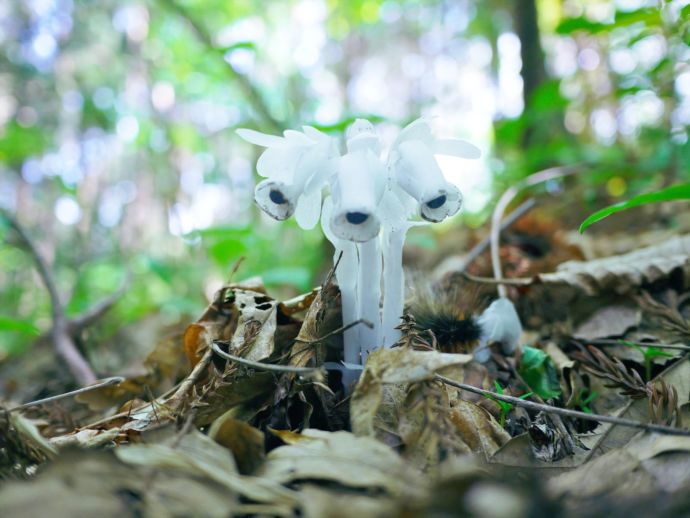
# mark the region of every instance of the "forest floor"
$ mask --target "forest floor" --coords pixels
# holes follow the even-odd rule
[[[552,209],[532,209],[503,231],[501,253],[509,295],[525,327],[518,350],[507,355],[496,345],[487,363],[476,362],[471,354],[477,340],[454,330],[453,323],[474,320],[495,294],[488,251],[476,255],[470,264],[458,249],[476,246],[487,231],[449,233],[436,255],[419,259],[420,252],[411,247],[405,260],[423,271],[411,292],[398,346],[371,354],[355,387],[344,388],[338,371],[327,371],[323,363],[337,361],[343,345],[339,290],[330,275],[321,287],[291,300],[275,300],[256,279],[226,284],[203,313],[179,335],[161,339],[146,357],[127,357],[128,374],[76,395],[25,406],[18,404],[69,389],[68,375],[47,342],[22,357],[0,365],[4,402],[0,408],[0,507],[2,516],[313,516],[639,516],[678,516],[690,514],[690,387],[690,227],[678,213],[673,228],[666,223],[669,208],[640,208],[581,236]]]

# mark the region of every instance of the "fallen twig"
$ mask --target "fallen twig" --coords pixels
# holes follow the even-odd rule
[[[306,367],[286,366],[259,362],[239,357],[223,351],[219,346],[217,342],[214,341],[212,348],[215,353],[227,360],[260,370],[266,371],[297,374],[304,376],[313,375],[324,370],[320,367],[313,367],[315,368]]]
[[[531,278],[509,278],[511,279],[504,278],[498,279],[490,277],[485,277],[475,276],[465,271],[462,271],[458,273],[468,281],[485,284],[490,284],[502,286],[502,285],[521,286],[528,286],[534,284],[535,280]]]
[[[89,392],[94,390],[113,385],[117,385],[126,379],[122,377],[117,376],[108,378],[96,384],[81,388],[61,394],[44,398],[23,404],[9,409],[9,412],[21,410],[34,406],[38,406],[43,404],[60,400],[70,397]]]
[[[538,411],[591,421],[608,423],[616,425],[625,426],[659,433],[686,436],[690,436],[690,430],[675,428],[667,426],[653,424],[622,418],[597,414],[592,414],[584,412],[561,408],[550,405],[537,403],[520,399],[516,397],[500,394],[455,381],[440,375],[436,375],[435,379],[451,386],[490,398],[506,402],[532,410]]]

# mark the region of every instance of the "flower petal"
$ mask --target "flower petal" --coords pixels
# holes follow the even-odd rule
[[[469,142],[458,139],[439,139],[434,142],[433,150],[435,154],[455,156],[456,157],[471,159],[475,159],[480,158],[481,152],[479,148]]]
[[[255,201],[263,211],[275,219],[281,221],[287,219],[294,213],[297,200],[294,192],[291,190],[289,185],[271,179],[267,179],[256,185],[255,192]]]
[[[449,217],[457,213],[461,209],[463,201],[462,195],[458,188],[450,183],[446,183],[444,187],[439,189],[435,192],[427,191],[425,199],[420,203],[420,215],[426,220],[432,222],[440,222]]]
[[[283,132],[285,139],[289,145],[306,145],[313,144],[313,141],[307,136],[303,133],[296,130],[287,129]]]
[[[378,235],[380,228],[379,218],[376,213],[385,189],[386,172],[379,160],[370,152],[357,152],[344,155],[340,160],[337,173],[334,179],[333,192],[334,207],[330,223],[331,229],[336,236],[342,239],[359,242],[367,241]]]
[[[250,143],[264,147],[281,147],[286,145],[286,141],[281,137],[267,134],[245,128],[240,128],[235,131],[241,138]]]
[[[299,227],[306,230],[314,228],[318,222],[321,211],[321,190],[316,190],[311,193],[305,193],[298,197],[295,213],[295,219]]]
[[[323,140],[331,138],[325,133],[317,129],[312,126],[305,125],[302,126],[304,134],[311,139],[317,141]]]
[[[434,139],[428,121],[424,118],[419,118],[414,121],[401,130],[391,148],[391,157],[394,154],[398,146],[403,142],[411,140],[418,140],[431,145]]]
[[[284,146],[282,147],[271,147],[265,150],[259,158],[256,165],[257,173],[263,177],[270,178],[287,182],[291,182],[294,175],[294,169],[301,155],[303,148],[289,147]]]

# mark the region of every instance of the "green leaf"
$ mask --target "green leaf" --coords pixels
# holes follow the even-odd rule
[[[556,33],[563,35],[567,35],[577,31],[587,32],[593,34],[599,33],[607,28],[607,25],[599,22],[595,22],[591,21],[585,17],[581,16],[576,18],[569,18],[562,21],[556,28]]]
[[[41,128],[37,126],[25,128],[13,121],[6,126],[0,134],[0,163],[7,163],[14,166],[18,165],[28,157],[38,155],[44,151],[48,144],[49,138],[47,133]]]
[[[614,27],[627,27],[636,23],[642,23],[646,26],[651,27],[657,27],[661,25],[661,18],[660,9],[653,7],[648,8],[643,8],[632,11],[617,11],[615,17]]]
[[[581,234],[591,225],[615,213],[642,205],[667,201],[671,201],[686,200],[690,199],[690,183],[685,183],[672,186],[655,192],[642,194],[626,201],[615,204],[600,210],[589,216],[580,226],[579,230]]]
[[[557,397],[561,395],[560,383],[558,373],[550,357],[542,350],[527,346],[526,345],[523,349],[519,370],[518,371],[530,388],[543,399],[549,399]]]
[[[0,331],[16,332],[38,336],[40,334],[40,330],[29,321],[20,319],[16,319],[11,317],[0,315]]]

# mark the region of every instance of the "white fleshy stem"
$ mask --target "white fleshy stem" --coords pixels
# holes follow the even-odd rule
[[[342,323],[346,325],[357,320],[360,313],[358,295],[358,281],[359,261],[357,245],[351,241],[337,240],[334,263],[342,252],[342,256],[336,272],[336,277],[339,286],[341,297]],[[367,326],[356,326],[343,331],[343,361],[345,365],[340,365],[339,369],[342,374],[342,382],[348,395],[350,386],[359,379],[362,371],[351,367],[362,365],[362,355],[359,328]]]
[[[357,247],[355,243],[338,238],[332,232],[328,223],[332,214],[333,209],[332,198],[328,197],[324,200],[321,224],[324,234],[335,248],[334,263],[338,260],[342,251],[342,256],[335,273],[341,295],[342,321],[344,326],[358,319],[359,312],[359,302],[357,296],[357,288],[359,268],[359,260]],[[362,326],[357,326],[346,330],[343,334],[343,358],[345,365],[340,365],[339,369],[342,373],[342,381],[347,392],[352,383],[357,380],[361,373],[361,369],[354,369],[350,366],[361,366],[361,354],[359,337],[357,328]]]
[[[343,325],[347,325],[359,318],[359,314],[357,294],[357,274],[359,262],[356,244],[342,240],[339,244],[342,248],[336,250],[335,261],[342,250],[343,254],[336,272],[336,276],[341,294],[342,317]],[[346,330],[343,334],[344,348],[343,360],[347,363],[360,364],[361,360],[360,344],[358,340],[358,326]]]
[[[374,327],[358,326],[358,333],[362,356],[360,363],[364,363],[369,353],[381,346],[381,314],[380,310],[382,265],[381,248],[379,237],[357,244],[359,255],[359,273],[358,277],[359,297],[359,311],[358,318],[362,318],[372,322]]]
[[[383,236],[384,243],[383,248],[383,282],[384,290],[382,324],[382,330],[384,347],[389,348],[397,342],[400,337],[400,331],[394,328],[399,325],[404,308],[404,273],[402,265],[402,255],[406,229],[399,229],[385,228]]]

